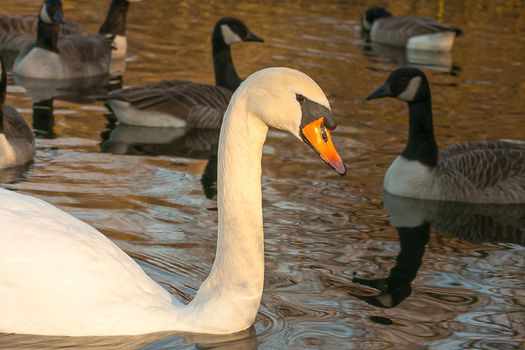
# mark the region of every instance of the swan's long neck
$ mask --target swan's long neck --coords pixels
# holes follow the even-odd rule
[[[3,104],[5,103],[7,88],[7,74],[2,62],[0,62],[1,75],[0,78],[0,133],[3,133],[4,128],[3,127],[3,119],[4,118],[3,111]]]
[[[218,328],[224,326],[246,328],[252,323],[256,316],[263,290],[264,276],[264,247],[261,184],[261,165],[262,151],[268,128],[259,118],[248,112],[242,91],[238,91],[234,96],[226,112],[220,135],[218,159],[218,206],[219,214],[216,258],[210,274],[199,290],[195,300],[189,305],[198,310],[200,322],[209,322],[208,326],[213,327],[213,322],[219,322]]]
[[[220,32],[220,27],[216,26],[212,36],[212,43],[214,67],[216,81],[216,85],[226,88],[234,92],[242,82],[235,69],[232,58],[230,46],[225,43]]]
[[[438,149],[434,134],[431,101],[430,95],[423,101],[409,103],[409,135],[406,147],[402,153],[404,157],[410,160],[416,160],[430,167],[434,167],[437,165],[438,155]]]
[[[129,5],[129,3],[125,0],[113,0],[104,23],[99,30],[99,34],[104,35],[125,35],[126,29],[126,21]]]

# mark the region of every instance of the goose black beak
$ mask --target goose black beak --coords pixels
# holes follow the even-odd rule
[[[52,19],[54,23],[60,24],[64,24],[65,22],[63,14],[61,9],[56,9],[55,13],[54,14]]]
[[[342,159],[338,153],[333,143],[330,131],[325,125],[325,118],[322,117],[311,122],[300,129],[303,141],[307,144],[329,165],[339,174],[342,176],[346,174],[347,169]]]
[[[388,83],[386,83],[381,86],[375,91],[368,96],[367,96],[366,100],[370,100],[380,98],[387,97],[391,97],[393,96],[391,91],[390,86]]]
[[[244,38],[243,41],[260,42],[264,42],[264,39],[258,36],[253,33],[248,31],[248,32]]]

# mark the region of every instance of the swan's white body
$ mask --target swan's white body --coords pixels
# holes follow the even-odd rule
[[[255,319],[262,295],[264,278],[264,253],[261,184],[261,165],[262,149],[269,125],[288,130],[299,138],[300,117],[301,111],[294,94],[301,93],[328,108],[328,102],[322,90],[307,75],[285,68],[269,68],[254,74],[242,84],[232,98],[225,116],[219,143],[218,186],[219,227],[216,257],[210,274],[201,286],[195,298],[187,305],[183,305],[156,283],[127,255],[97,230],[64,212],[38,199],[9,191],[0,189],[0,310],[0,332],[76,336],[99,335],[127,335],[171,330],[176,331],[223,334],[239,331],[248,328]]]

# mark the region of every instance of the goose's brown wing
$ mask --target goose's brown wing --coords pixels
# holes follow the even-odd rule
[[[474,187],[480,189],[491,187],[504,183],[525,190],[525,144],[516,142],[496,141],[483,141],[458,144],[449,147],[440,152],[439,159],[439,167],[442,169],[455,172],[462,175]]]
[[[7,105],[3,105],[2,109],[4,117],[3,120],[3,129],[5,134],[7,138],[12,139],[23,139],[28,141],[34,144],[34,135],[26,121],[23,119],[16,109],[12,107]]]
[[[405,46],[408,40],[412,37],[420,35],[424,35],[442,32],[455,32],[458,36],[461,32],[461,29],[453,26],[437,22],[431,18],[415,16],[393,16],[382,18],[377,20],[378,23],[374,25],[372,33],[372,40],[378,42],[382,42],[397,46]]]
[[[186,120],[189,127],[204,128],[219,128],[222,122],[222,120],[232,94],[231,91],[221,87],[195,83],[187,81],[172,80],[170,81],[163,81],[139,87],[135,87],[119,90],[98,98],[101,100],[120,100],[128,102],[136,109],[162,112]]]

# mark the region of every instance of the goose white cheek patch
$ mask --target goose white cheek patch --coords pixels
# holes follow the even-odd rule
[[[44,23],[51,24],[53,23],[52,19],[49,16],[47,9],[47,5],[44,3],[41,9],[40,16],[40,18]]]
[[[221,32],[225,42],[227,45],[231,45],[231,44],[236,42],[240,42],[243,40],[235,33],[234,33],[228,25],[223,24],[222,26],[221,24]]]
[[[371,24],[366,18],[366,14],[363,14],[362,17],[362,22],[363,26],[366,30],[370,30],[371,28]]]
[[[397,98],[409,102],[413,100],[415,96],[416,95],[421,83],[421,77],[418,76],[411,79],[406,89],[401,94],[397,96]]]

